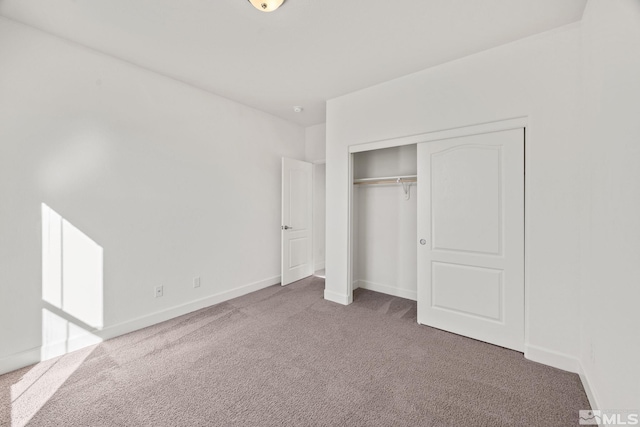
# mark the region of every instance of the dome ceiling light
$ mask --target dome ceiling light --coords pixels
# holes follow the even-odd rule
[[[248,0],[255,8],[264,12],[271,12],[279,8],[285,0]]]

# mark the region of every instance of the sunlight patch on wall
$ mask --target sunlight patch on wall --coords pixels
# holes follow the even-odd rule
[[[88,346],[102,342],[101,338],[93,334],[86,329],[46,309],[42,309],[42,322],[43,326],[42,333],[42,339],[41,360],[48,360]]]
[[[43,300],[42,321],[42,361],[58,356],[102,341],[90,332],[103,328],[103,248],[44,203],[42,206],[42,296]]]

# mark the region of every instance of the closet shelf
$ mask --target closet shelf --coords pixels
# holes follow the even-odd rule
[[[354,185],[380,184],[388,184],[409,183],[413,183],[417,182],[417,175],[404,175],[406,176],[384,177],[369,178],[357,179],[354,180]]]

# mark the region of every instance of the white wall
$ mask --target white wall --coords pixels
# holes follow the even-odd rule
[[[326,212],[326,164],[313,164],[313,171],[313,231],[314,235],[313,240],[313,253],[314,271],[325,269]]]
[[[314,225],[313,254],[315,271],[325,269],[325,222],[326,200],[326,125],[323,123],[305,128],[305,160],[314,164],[313,172],[314,176],[314,207],[313,209]]]
[[[381,149],[360,152],[354,154],[354,179],[408,175],[417,175],[417,145],[410,145]]]
[[[583,253],[581,303],[581,362],[596,399],[602,409],[623,409],[640,411],[640,311],[638,307],[640,300],[640,2],[633,0],[599,0],[589,2],[583,18],[584,77],[585,87],[583,102],[585,109],[583,141],[585,148],[583,152],[584,178],[582,189],[584,195],[583,216]]]
[[[406,199],[402,186],[398,184],[354,185],[354,233],[356,238],[354,253],[354,287],[360,287],[415,300],[417,296],[417,207],[416,184],[412,183],[409,191],[410,199]],[[415,175],[417,171],[417,155],[416,144],[406,146],[361,152],[354,154],[354,175],[355,179],[409,175]]]
[[[304,158],[305,129],[269,115],[13,23],[0,18],[0,278],[0,370],[11,368],[37,354],[42,340],[41,311],[43,307],[41,284],[41,206],[43,202],[101,247],[104,255],[104,326],[112,334],[157,321],[236,294],[279,282],[280,264],[280,157]],[[153,298],[155,285],[164,285],[164,297]],[[201,276],[203,285],[195,290],[191,285],[193,276]]]
[[[316,125],[305,128],[305,160],[312,163],[321,164],[326,162],[326,123]]]
[[[527,145],[527,291],[527,313],[526,348],[530,357],[570,369],[576,369],[579,350],[579,266],[580,230],[576,218],[579,213],[579,196],[575,191],[580,181],[580,168],[575,153],[580,144],[577,107],[580,90],[580,25],[572,25],[552,32],[526,39],[423,71],[329,101],[327,113],[327,273],[325,297],[342,303],[348,300],[347,266],[348,250],[345,244],[348,220],[348,149],[350,145],[435,131],[523,116],[528,116]]]

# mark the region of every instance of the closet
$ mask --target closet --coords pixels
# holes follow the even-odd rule
[[[351,197],[351,270],[353,289],[362,288],[418,301],[417,319],[419,323],[521,351],[524,344],[524,128],[513,128],[504,130],[430,140],[408,145],[352,152],[353,177]]]
[[[354,169],[353,205],[353,287],[367,289],[413,300],[417,299],[417,250],[416,245],[417,221],[416,184],[417,176],[416,144],[355,153],[353,160]]]

